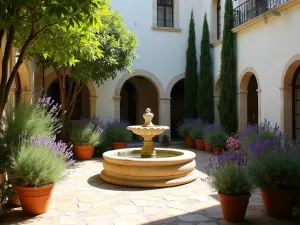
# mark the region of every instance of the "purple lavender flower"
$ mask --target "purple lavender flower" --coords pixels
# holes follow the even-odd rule
[[[212,131],[222,131],[223,129],[220,125],[216,124],[206,124],[203,129],[203,135],[204,135],[209,132]]]

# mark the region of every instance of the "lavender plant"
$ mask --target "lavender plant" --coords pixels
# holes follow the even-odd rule
[[[191,128],[189,135],[193,138],[196,139],[202,139],[203,137],[203,132],[204,124],[199,124]]]
[[[72,151],[68,148],[66,144],[60,141],[56,141],[54,136],[53,138],[46,137],[31,137],[30,139],[22,138],[20,150],[12,155],[11,160],[11,174],[15,184],[19,186],[23,186],[38,187],[47,185],[58,181],[63,178],[64,173],[66,169],[74,163]]]
[[[249,169],[247,166],[247,159],[243,151],[232,151],[228,152],[224,152],[219,156],[210,160],[209,164],[205,168],[208,177],[201,180],[206,182],[211,188],[225,195],[232,196],[236,196],[245,195],[252,192],[255,186],[252,178],[249,174]]]
[[[249,146],[249,152],[251,161],[251,175],[256,185],[261,188],[270,189],[296,189],[300,187],[300,143],[298,140],[294,145],[287,136],[281,140],[283,141],[278,141],[278,137],[274,137],[270,140],[257,140]]]
[[[88,120],[81,120],[80,124],[75,125],[71,128],[70,135],[70,140],[74,145],[83,146],[95,146],[99,145],[103,141],[102,132],[101,128],[90,121]]]
[[[210,146],[217,148],[224,148],[226,144],[227,138],[227,133],[225,131],[221,130],[220,131],[216,130],[217,131],[211,131],[206,133],[205,138],[205,139]]]
[[[57,116],[60,114],[61,106],[55,103],[51,98],[38,98],[38,100],[31,103],[25,100],[21,100],[15,104],[7,104],[5,111],[5,115],[3,118],[2,125],[3,129],[0,135],[1,150],[1,155],[6,156],[2,158],[0,165],[0,171],[6,169],[8,165],[4,165],[4,161],[8,163],[10,155],[13,151],[17,151],[20,147],[20,137],[22,133],[26,132],[28,137],[40,135],[41,136],[51,137],[59,132],[61,127],[60,118]]]
[[[189,136],[192,129],[197,126],[200,125],[204,124],[203,120],[199,119],[200,118],[194,119],[187,119],[189,118],[185,119],[177,125],[177,130],[180,136],[184,137],[185,136]]]
[[[104,134],[106,139],[111,142],[127,142],[131,140],[132,138],[132,132],[128,130],[127,131],[127,126],[129,126],[129,123],[124,121],[109,121],[104,127]]]

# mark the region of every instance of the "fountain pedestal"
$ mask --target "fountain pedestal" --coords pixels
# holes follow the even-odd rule
[[[149,158],[156,157],[156,153],[153,143],[153,137],[155,136],[145,136],[144,139],[143,145],[144,144],[141,151],[141,157],[144,158]]]

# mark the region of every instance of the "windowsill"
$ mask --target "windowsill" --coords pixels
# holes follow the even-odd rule
[[[211,44],[212,49],[213,48],[218,46],[222,44],[222,39],[220,39],[215,42]]]
[[[162,27],[152,26],[152,28],[151,26],[152,30],[158,31],[173,32],[181,32],[181,28],[167,27]]]

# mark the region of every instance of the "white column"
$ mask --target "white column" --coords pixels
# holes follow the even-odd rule
[[[120,104],[121,96],[115,96],[113,97],[114,103],[114,119],[120,121]]]
[[[164,134],[169,135],[167,136],[171,137],[171,117],[170,102],[171,98],[167,98],[168,97],[164,98],[158,98],[159,104],[159,125],[169,126],[170,128],[169,130],[164,132]]]
[[[293,123],[292,119],[293,115],[293,111],[292,92],[292,87],[289,86],[279,87],[280,91],[281,104],[280,119],[280,127],[283,133],[287,134],[291,136],[292,136],[293,130]]]
[[[247,97],[248,91],[244,90],[239,90],[238,93],[238,126],[239,130],[244,127],[247,126]]]

